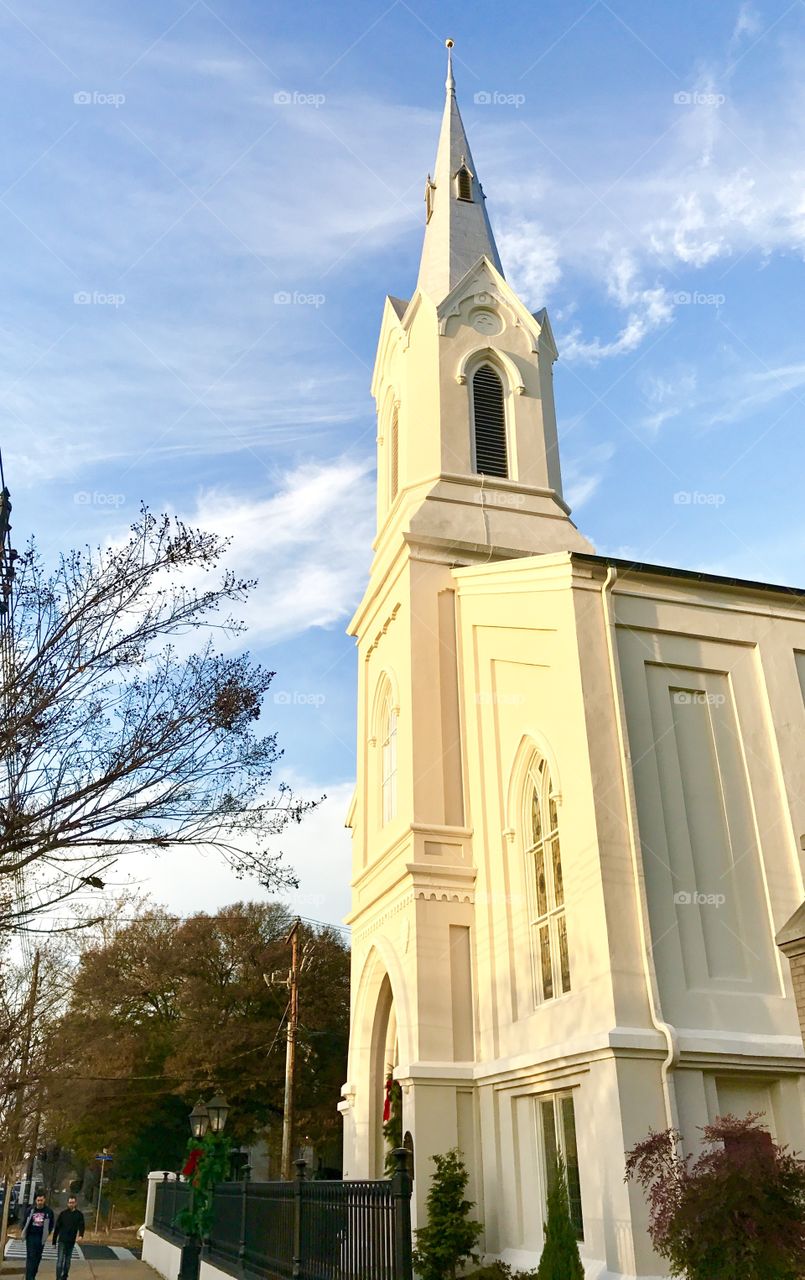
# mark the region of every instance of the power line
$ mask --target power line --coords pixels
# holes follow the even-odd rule
[[[240,915],[201,911],[185,914],[176,913],[156,903],[155,910],[164,910],[167,915],[181,923],[184,923],[199,916],[206,916],[210,919],[225,921],[232,921],[242,919]],[[107,916],[97,916],[89,920],[79,916],[60,916],[56,917],[62,924],[51,932],[63,932],[66,925],[79,927],[92,927],[106,920]],[[339,925],[332,922],[301,916],[293,916],[303,923],[321,928],[335,931],[350,936],[351,926]],[[139,922],[151,909],[147,908],[143,914],[138,916],[121,916],[115,913],[114,918],[116,924],[131,924]],[[44,933],[48,931],[28,927],[27,932],[34,933]],[[267,905],[285,905],[268,903]]]

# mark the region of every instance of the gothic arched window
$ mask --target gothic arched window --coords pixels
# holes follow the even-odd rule
[[[538,1002],[546,1001],[571,990],[566,919],[557,810],[548,767],[544,760],[535,759],[527,774],[524,821],[527,870],[530,888],[530,930],[535,989]]]
[[[458,199],[470,202],[473,200],[472,189],[472,175],[466,165],[462,164],[456,174],[456,189]]]
[[[398,407],[395,403],[392,412],[389,433],[389,500],[390,506],[395,500],[398,492],[399,482],[399,454]]]
[[[396,815],[397,803],[397,712],[393,703],[391,685],[387,684],[380,707],[378,740],[380,744],[380,805],[381,822],[384,826]]]
[[[482,364],[476,370],[472,379],[473,420],[475,448],[475,473],[508,478],[505,400],[503,383],[497,371],[490,364]]]

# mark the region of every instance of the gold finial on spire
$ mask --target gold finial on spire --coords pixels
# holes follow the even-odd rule
[[[445,41],[445,45],[448,51],[448,59],[447,72],[446,87],[449,92],[455,92],[455,81],[453,76],[452,61],[452,50],[454,46],[454,40],[448,37]]]

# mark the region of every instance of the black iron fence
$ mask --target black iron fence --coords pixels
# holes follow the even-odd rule
[[[203,1255],[213,1264],[241,1280],[412,1280],[410,1199],[411,1181],[407,1168],[407,1152],[396,1152],[397,1170],[389,1181],[306,1181],[304,1162],[298,1162],[295,1182],[259,1183],[244,1182],[220,1184],[214,1190],[212,1224]]]
[[[189,1207],[192,1190],[190,1184],[171,1177],[166,1173],[162,1182],[156,1185],[153,1227],[162,1234],[173,1238],[178,1242],[183,1243],[186,1237],[176,1224],[177,1215],[184,1209]]]

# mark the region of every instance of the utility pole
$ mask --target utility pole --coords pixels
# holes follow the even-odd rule
[[[281,1178],[287,1181],[291,1181],[294,1101],[295,1060],[298,1019],[299,969],[299,933],[300,921],[298,917],[294,922],[285,940],[291,947],[291,966],[288,979],[289,997],[286,1049],[286,1062],[281,1162]]]
[[[17,1141],[21,1130],[27,1079],[30,1068],[31,1045],[39,981],[40,953],[37,948],[34,956],[32,976],[25,1017],[25,1027],[20,1058],[19,1078],[14,1107],[8,1130],[9,1144],[4,1153],[4,1176],[3,1181],[4,1193],[2,1215],[0,1222],[0,1260],[4,1258],[7,1234],[12,1180],[16,1160],[14,1156],[12,1143]]]

